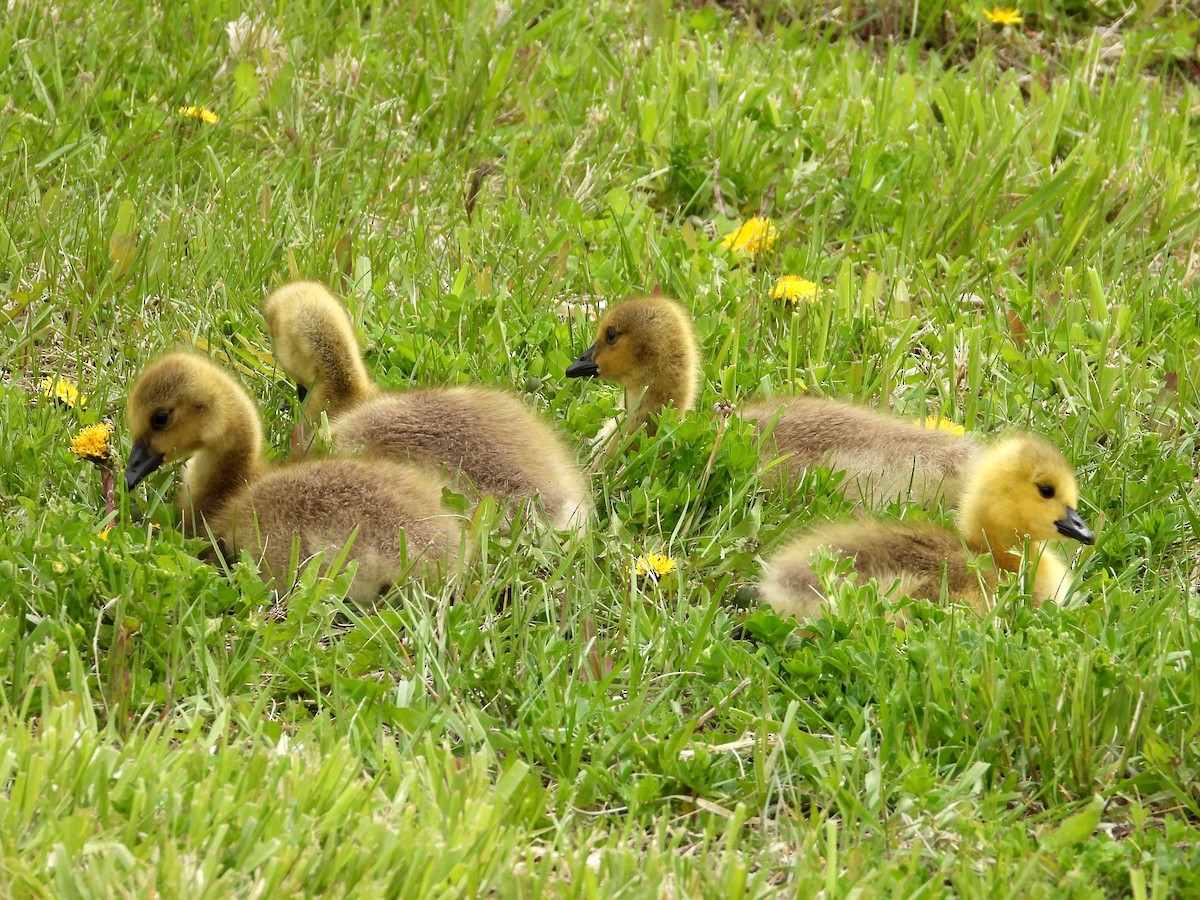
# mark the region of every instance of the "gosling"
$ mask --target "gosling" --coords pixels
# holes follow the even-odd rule
[[[682,414],[693,409],[698,393],[700,370],[699,342],[691,314],[677,301],[661,296],[646,296],[629,299],[606,310],[597,323],[597,336],[593,345],[565,370],[567,377],[599,377],[623,386],[627,426],[631,433],[642,427],[652,436],[655,432],[655,417],[668,405],[674,405]]]
[[[1022,435],[1003,439],[985,453],[968,472],[958,517],[959,533],[933,525],[862,521],[819,526],[796,539],[765,564],[760,596],[778,612],[802,618],[819,617],[826,599],[811,563],[814,551],[822,547],[837,558],[850,559],[857,574],[874,578],[885,589],[897,586],[900,595],[937,602],[944,582],[947,596],[982,610],[983,600],[979,574],[994,588],[997,574],[986,569],[977,575],[971,565],[972,557],[988,557],[999,572],[1019,573],[1026,539],[1030,541],[1028,564],[1034,571],[1031,592],[1035,605],[1050,599],[1062,603],[1071,587],[1072,573],[1068,566],[1045,545],[1050,541],[1068,538],[1090,545],[1096,538],[1076,510],[1078,495],[1074,472],[1059,450],[1041,437]]]
[[[164,355],[151,364],[133,386],[128,398],[127,419],[133,444],[126,471],[126,485],[130,490],[162,465],[187,459],[177,497],[187,534],[214,536],[217,551],[228,559],[245,550],[258,561],[263,578],[278,591],[285,588],[295,542],[302,562],[323,551],[327,567],[353,539],[347,558],[359,563],[348,597],[368,607],[379,594],[407,573],[418,574],[440,569],[457,555],[462,533],[461,523],[442,505],[440,481],[424,472],[386,460],[332,459],[268,465],[264,459],[262,429],[258,411],[241,385],[204,357],[178,352]]]
[[[780,400],[751,402],[740,411],[743,418],[753,421],[759,436],[760,461],[769,487],[792,489],[808,467],[823,466],[846,474],[841,488],[849,498],[878,506],[900,498],[931,505],[941,496],[952,502],[957,498],[962,471],[979,453],[979,445],[969,438],[929,430],[902,419],[839,401],[813,397],[794,397]],[[645,426],[653,432],[653,418],[670,403],[684,413],[694,407],[700,374],[698,341],[692,316],[675,301],[656,296],[631,298],[607,310],[599,321],[596,342],[565,371],[569,377],[600,377],[624,386],[630,430]]]
[[[588,486],[572,454],[554,428],[507,391],[481,386],[425,388],[404,392],[383,392],[369,379],[347,310],[321,283],[296,281],[269,294],[263,309],[277,361],[295,383],[309,419],[327,414],[335,450],[340,453],[372,453],[441,470],[460,492],[494,496],[509,502],[539,502],[554,529],[584,531],[592,508]]]

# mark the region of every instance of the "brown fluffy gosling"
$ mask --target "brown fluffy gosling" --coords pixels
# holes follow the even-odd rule
[[[944,580],[948,596],[981,609],[983,600],[979,577],[970,564],[971,557],[989,555],[996,569],[1015,574],[1021,569],[1025,543],[1029,541],[1029,566],[1034,569],[1031,597],[1036,605],[1046,600],[1063,601],[1071,585],[1071,570],[1046,544],[1066,537],[1090,545],[1096,537],[1076,512],[1078,497],[1074,471],[1056,447],[1044,439],[1027,434],[1004,439],[985,452],[968,472],[958,516],[959,533],[934,525],[863,521],[818,526],[796,539],[766,563],[761,586],[761,598],[779,612],[800,618],[820,616],[825,597],[811,564],[814,551],[821,547],[837,558],[849,558],[860,577],[874,577],[885,591],[898,581],[899,595],[938,601]],[[997,575],[984,567],[984,578],[993,586]]]
[[[807,467],[820,466],[847,473],[840,487],[849,497],[878,505],[903,497],[919,503],[933,503],[940,495],[955,500],[962,471],[979,452],[979,446],[971,439],[927,429],[902,419],[839,401],[812,397],[794,397],[779,400],[752,402],[740,409],[741,417],[753,421],[760,436],[760,455],[767,483],[784,489],[796,483]],[[569,377],[597,376],[624,386],[630,431],[644,424],[652,430],[653,417],[669,403],[684,411],[692,409],[699,391],[699,344],[691,315],[675,301],[655,296],[631,298],[607,310],[599,321],[596,342],[565,371]]]
[[[784,399],[749,403],[740,411],[743,417],[753,421],[760,436],[760,457],[764,467],[778,461],[766,474],[767,483],[786,490],[797,484],[808,467],[819,466],[846,473],[839,487],[847,497],[879,507],[899,498],[930,506],[941,497],[953,504],[959,498],[962,476],[982,449],[972,438],[931,430],[888,414],[831,399],[797,396]]]
[[[348,559],[359,563],[349,597],[365,605],[404,575],[436,569],[453,559],[460,546],[462,524],[442,505],[440,481],[421,470],[380,459],[329,459],[270,465],[264,460],[262,431],[258,411],[241,385],[207,359],[187,353],[170,353],[154,361],[135,383],[128,398],[127,417],[133,444],[125,475],[129,490],[165,463],[187,460],[177,495],[186,530],[193,534],[212,534],[226,559],[245,550],[258,560],[265,580],[283,590],[296,540],[301,563],[323,550],[326,564],[335,560],[353,537]]]
[[[590,513],[590,491],[573,455],[555,429],[509,392],[485,386],[460,386],[396,392],[380,391],[368,376],[346,308],[324,286],[314,282],[299,282],[278,288],[265,301],[264,312],[277,361],[297,385],[310,419],[326,411],[336,452],[374,453],[442,470],[460,491],[493,496],[510,502],[539,502],[553,527],[566,530],[584,530]]]

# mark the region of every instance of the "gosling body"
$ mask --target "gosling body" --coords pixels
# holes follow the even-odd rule
[[[781,614],[792,614],[799,618],[820,616],[826,597],[811,562],[819,547],[836,558],[849,560],[859,576],[875,578],[885,590],[896,584],[901,595],[937,602],[945,594],[980,609],[984,596],[980,581],[994,587],[997,572],[1018,573],[1023,562],[1034,572],[1030,590],[1033,603],[1064,600],[1071,585],[1070,569],[1046,544],[1065,537],[1090,545],[1096,539],[1075,510],[1079,498],[1074,473],[1060,452],[1048,442],[1029,434],[1005,439],[982,455],[967,473],[959,516],[959,533],[930,524],[914,525],[868,520],[819,526],[798,537],[767,562],[761,584],[761,597]]]
[[[760,454],[768,485],[786,490],[796,487],[807,469],[819,466],[846,473],[840,489],[849,497],[877,507],[901,498],[929,506],[942,499],[955,504],[961,492],[963,475],[981,451],[980,445],[970,438],[924,428],[893,416],[832,399],[801,396],[747,404],[741,416],[753,421],[760,438]]]
[[[501,390],[480,386],[455,387],[418,389],[401,393],[383,393],[350,411],[330,426],[336,449],[348,453],[378,453],[442,471],[457,491],[469,495],[493,495],[514,502],[539,503],[552,527],[562,530],[584,530],[591,507],[586,481],[555,430],[534,414],[517,398]]]
[[[514,395],[498,388],[471,386],[419,389],[406,392],[380,391],[368,377],[346,308],[321,284],[301,282],[280,287],[268,297],[263,307],[278,362],[299,387],[309,419],[326,412],[337,453],[375,453],[438,470],[462,493],[492,495],[506,501],[540,504],[549,523],[557,529],[584,530],[591,511],[588,485],[575,460],[556,430]]]
[[[837,559],[850,558],[859,576],[876,578],[882,590],[889,590],[894,585],[901,596],[938,601],[944,581],[948,595],[978,606],[981,596],[978,577],[971,569],[960,538],[954,532],[933,524],[905,524],[881,521],[835,523],[816,528],[792,541],[771,559],[765,567],[760,587],[760,597],[782,615],[794,615],[797,619],[818,618],[826,601],[822,585],[812,566],[814,554],[821,547]]]
[[[221,554],[232,557],[245,550],[258,560],[263,577],[277,589],[286,589],[295,545],[300,563],[324,551],[326,567],[353,541],[346,558],[359,564],[348,596],[364,605],[405,575],[441,569],[459,550],[462,525],[441,502],[441,483],[425,472],[387,460],[330,459],[270,465],[264,460],[262,432],[257,410],[241,385],[208,360],[186,353],[172,353],[158,359],[149,366],[130,391],[127,414],[133,445],[125,476],[129,490],[161,465],[187,459],[178,495],[185,531],[202,536],[211,533]]]

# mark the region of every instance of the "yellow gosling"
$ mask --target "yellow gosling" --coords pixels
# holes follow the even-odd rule
[[[762,599],[779,612],[800,618],[819,617],[825,600],[820,582],[812,568],[813,553],[821,547],[837,558],[848,558],[859,576],[874,578],[886,590],[897,582],[900,595],[936,601],[942,596],[943,583],[949,597],[981,608],[983,599],[978,576],[970,564],[973,557],[989,557],[997,570],[1016,574],[1020,569],[1027,540],[1033,572],[1032,602],[1063,601],[1071,585],[1072,572],[1046,544],[1066,538],[1092,545],[1096,538],[1077,513],[1078,495],[1074,471],[1056,447],[1043,439],[1029,434],[1004,439],[988,450],[968,472],[958,517],[959,533],[930,524],[914,525],[868,520],[819,526],[798,537],[766,563],[760,588]],[[995,574],[983,567],[984,580],[994,586]]]

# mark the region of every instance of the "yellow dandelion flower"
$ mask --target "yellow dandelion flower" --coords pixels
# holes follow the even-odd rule
[[[179,108],[178,113],[181,117],[188,118],[203,122],[209,124],[215,124],[219,121],[219,117],[215,113],[203,106],[187,106]]]
[[[656,578],[665,576],[677,570],[677,563],[674,558],[660,553],[653,553],[640,556],[636,559],[634,567],[635,574],[640,577],[651,575]]]
[[[74,454],[81,459],[99,463],[108,461],[111,451],[110,441],[114,432],[114,426],[109,423],[101,423],[83,428],[71,441],[71,449]]]
[[[1018,26],[1023,23],[1023,18],[1017,9],[1006,7],[996,7],[990,10],[983,10],[983,16],[991,23],[1001,27]]]
[[[963,426],[951,420],[936,415],[935,417],[927,418],[922,421],[923,427],[928,430],[948,433],[961,436],[966,434]]]
[[[112,529],[110,528],[106,528],[99,532],[98,536],[100,540],[104,541],[108,541],[110,533]]]
[[[753,257],[770,250],[779,242],[779,231],[768,218],[756,216],[747,220],[736,229],[725,236],[721,243],[722,248],[732,250],[738,253],[746,253]]]
[[[42,379],[40,386],[43,396],[50,400],[58,402],[70,407],[84,406],[86,398],[80,394],[76,385],[69,380],[60,376],[50,376]]]
[[[791,275],[785,275],[778,280],[771,294],[772,298],[796,305],[811,302],[817,298],[819,290],[817,284],[799,276]]]

